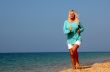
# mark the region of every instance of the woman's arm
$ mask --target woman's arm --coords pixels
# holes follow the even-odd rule
[[[78,33],[80,33],[84,31],[84,27],[83,26],[79,20],[79,18],[77,16],[75,20],[78,24],[78,28],[79,26]]]
[[[67,28],[66,20],[64,23],[63,30],[65,34],[71,33],[70,32],[69,28]]]
[[[80,29],[79,27],[81,33],[82,31],[83,33],[84,29],[83,25],[79,22]]]

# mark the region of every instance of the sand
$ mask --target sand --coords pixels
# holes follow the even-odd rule
[[[65,69],[58,72],[110,72],[110,60],[109,62],[97,63],[95,63],[91,65],[85,66],[80,66],[83,68],[79,69],[74,70],[70,68],[71,69]]]

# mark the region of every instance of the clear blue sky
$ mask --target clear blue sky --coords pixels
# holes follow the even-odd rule
[[[64,22],[67,18],[67,13],[69,9],[76,9],[79,14],[80,20],[84,26],[85,27],[85,31],[82,34],[82,39],[83,41],[81,46],[79,49],[79,51],[110,51],[110,30],[109,32],[110,24],[110,4],[110,0],[0,0],[0,52],[42,52],[64,51],[68,51],[66,43],[66,37],[63,32],[63,24]]]

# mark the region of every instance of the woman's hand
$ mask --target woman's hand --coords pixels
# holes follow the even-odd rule
[[[71,30],[69,31],[72,31],[72,27],[68,28]]]
[[[79,28],[77,32],[80,34],[80,30]]]

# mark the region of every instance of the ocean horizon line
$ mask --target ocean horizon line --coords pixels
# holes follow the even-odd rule
[[[69,53],[69,50],[68,52],[66,51],[48,51],[50,52],[45,51],[39,52],[41,51],[37,52],[0,52],[1,53]],[[98,53],[96,52],[101,53],[110,53],[110,51],[79,51],[79,53]]]

